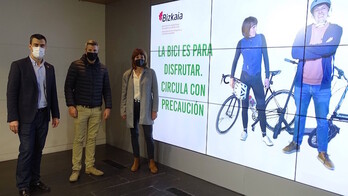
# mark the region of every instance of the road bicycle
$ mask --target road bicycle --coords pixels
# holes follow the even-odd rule
[[[270,87],[266,91],[265,95],[266,99],[265,103],[266,125],[267,128],[273,131],[277,123],[278,123],[279,115],[283,113],[286,114],[284,117],[288,126],[291,126],[294,122],[294,112],[288,112],[288,108],[283,108],[284,102],[289,94],[289,90],[280,90],[276,91],[272,90],[273,81],[273,77],[281,73],[281,70],[275,71],[270,71],[270,76],[269,81]],[[216,121],[216,128],[217,132],[223,134],[228,132],[232,127],[235,123],[238,117],[240,109],[242,98],[238,94],[240,93],[233,91],[232,95],[231,95],[224,101],[219,110]],[[253,109],[252,118],[254,121],[251,126],[253,131],[254,131],[256,125],[259,121],[256,108],[252,108],[249,103],[249,107],[252,111]],[[221,83],[229,84],[230,75],[226,75],[222,74]],[[289,104],[291,105],[290,109],[295,109],[295,102],[294,97],[292,93],[291,94]],[[239,83],[241,81],[235,78],[235,83]],[[286,125],[280,128],[285,129]]]
[[[339,132],[340,128],[333,124],[333,121],[348,122],[348,114],[340,113],[339,112],[339,111],[344,100],[347,92],[348,92],[348,80],[344,73],[344,71],[335,66],[334,69],[337,70],[338,74],[339,75],[335,75],[336,78],[346,81],[345,88],[332,114],[328,120],[329,128],[328,142],[330,142]],[[308,144],[313,148],[317,148],[317,139],[316,134],[317,128],[314,128],[309,134],[308,140]]]

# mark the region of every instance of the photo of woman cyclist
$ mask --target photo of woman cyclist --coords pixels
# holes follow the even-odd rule
[[[244,37],[238,42],[235,55],[232,66],[230,84],[233,89],[234,85],[234,76],[236,69],[237,64],[241,53],[243,57],[243,65],[240,80],[248,86],[246,94],[246,99],[242,100],[242,112],[243,130],[240,139],[243,141],[245,141],[248,135],[247,130],[248,122],[249,94],[251,89],[253,90],[256,100],[256,106],[258,113],[258,117],[260,121],[260,125],[262,133],[263,138],[262,139],[267,146],[272,146],[273,143],[266,134],[266,127],[265,104],[265,98],[264,87],[269,89],[269,61],[268,57],[266,40],[264,35],[256,33],[258,21],[255,17],[250,16],[246,18],[243,22],[242,27],[242,33]],[[265,69],[265,81],[263,86],[261,75],[261,70],[262,58],[263,58]]]

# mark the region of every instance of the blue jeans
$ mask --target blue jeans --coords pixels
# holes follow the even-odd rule
[[[37,183],[40,179],[40,169],[42,153],[45,143],[48,131],[49,120],[48,119],[47,111],[38,111],[32,123],[19,123],[19,131],[18,133],[20,141],[19,153],[17,163],[17,167],[16,176],[17,186],[19,190],[26,188],[29,188],[30,184]]]
[[[323,89],[319,89],[322,87],[319,85],[313,85],[303,84],[302,87],[303,88],[295,86],[295,90],[294,94],[296,107],[297,107],[295,119],[295,125],[293,137],[293,141],[300,145],[301,145],[303,138],[304,133],[307,114],[307,111],[311,98],[313,98],[314,103],[317,126],[317,136],[318,152],[327,152],[328,144],[328,131],[329,133],[327,116],[329,111],[329,106],[331,95],[331,88]]]

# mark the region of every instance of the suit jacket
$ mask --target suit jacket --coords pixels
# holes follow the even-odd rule
[[[37,81],[34,69],[31,61],[29,57],[28,57],[12,62],[8,78],[7,91],[7,98],[8,122],[15,121],[19,121],[19,123],[32,123],[38,109],[38,88]],[[50,114],[52,114],[52,118],[60,118],[57,94],[55,75],[54,67],[50,63],[45,62],[44,64],[46,73],[46,83],[47,111],[48,119],[50,119]]]

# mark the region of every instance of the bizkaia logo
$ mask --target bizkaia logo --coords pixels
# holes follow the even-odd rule
[[[163,22],[167,22],[177,20],[182,20],[183,18],[183,13],[179,12],[178,13],[174,13],[166,14],[168,13],[163,13],[163,12],[162,10],[159,14],[159,20]]]

